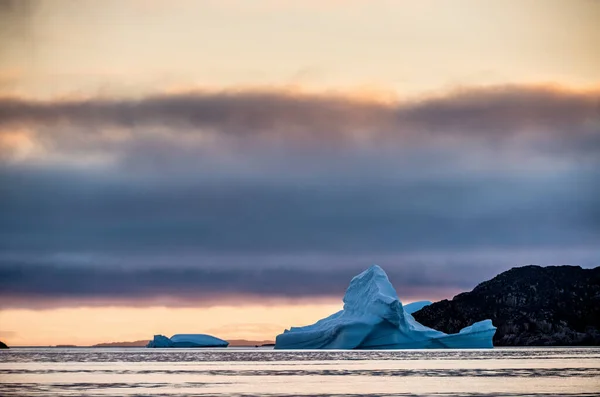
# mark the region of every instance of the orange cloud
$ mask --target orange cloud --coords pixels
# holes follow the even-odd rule
[[[10,161],[23,161],[33,158],[42,154],[43,150],[36,140],[34,132],[24,128],[12,129],[0,130],[0,159],[7,159]]]

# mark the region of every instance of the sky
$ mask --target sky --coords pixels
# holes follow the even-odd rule
[[[509,268],[529,264],[599,266],[600,249],[600,2],[594,0],[548,1],[517,0],[397,1],[372,0],[72,1],[0,1],[0,339],[11,345],[89,344],[151,338],[153,334],[209,333],[221,338],[271,340],[285,328],[309,324],[341,308],[343,294],[352,276],[375,263],[384,267],[403,302],[448,299]]]

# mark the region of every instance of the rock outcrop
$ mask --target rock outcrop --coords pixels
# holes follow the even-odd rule
[[[459,294],[451,300],[445,300],[431,304],[414,313],[414,318],[422,324],[447,333],[457,332],[469,324],[485,319],[491,319],[497,329],[494,339],[494,346],[557,346],[580,345],[600,345],[600,266],[593,269],[583,269],[578,266],[526,266],[511,269],[475,287],[473,291]]]

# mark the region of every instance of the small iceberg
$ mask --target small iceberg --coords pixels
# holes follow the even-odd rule
[[[353,278],[343,298],[344,306],[342,310],[311,325],[300,327],[294,327],[277,336],[275,349],[414,349],[437,348],[493,348],[492,339],[496,329],[490,320],[481,321],[463,329],[458,334],[447,334],[427,327],[417,322],[411,314],[430,302],[416,302],[408,306],[409,311],[405,310],[387,276],[381,267],[374,265]]]
[[[228,342],[210,335],[202,334],[177,334],[169,338],[162,335],[155,335],[153,340],[148,343],[146,347],[151,348],[186,348],[219,347],[226,347],[230,344]]]
[[[430,301],[416,301],[418,302],[414,302],[404,305],[403,306],[405,312],[412,315],[414,313],[418,311],[424,307],[431,305],[433,303]]]

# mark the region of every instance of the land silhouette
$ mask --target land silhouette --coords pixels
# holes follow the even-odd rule
[[[585,269],[578,266],[525,266],[513,268],[477,286],[470,292],[461,293],[450,300],[443,300],[425,307],[412,314],[416,320],[427,326],[448,333],[457,332],[466,325],[484,319],[491,319],[497,330],[493,340],[495,346],[549,346],[600,345],[600,267]]]

